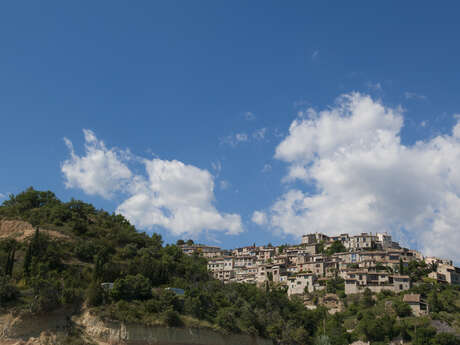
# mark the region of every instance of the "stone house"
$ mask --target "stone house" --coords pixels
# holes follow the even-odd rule
[[[362,233],[359,235],[357,235],[350,237],[349,245],[349,249],[356,250],[370,249],[374,247],[376,242],[376,237],[371,234],[366,233]]]
[[[426,315],[428,312],[428,308],[427,304],[423,301],[422,302],[421,295],[419,294],[405,294],[403,297],[403,302],[407,303],[411,308],[412,309],[412,313],[416,316]]]
[[[256,267],[256,262],[257,260],[255,256],[241,255],[240,256],[236,256],[234,259],[234,267]]]
[[[311,273],[299,273],[294,276],[287,278],[288,282],[288,294],[289,296],[293,295],[297,295],[304,294],[306,291],[310,293],[314,291],[315,276]]]
[[[447,283],[456,285],[460,285],[460,268],[454,266],[441,263],[438,263],[436,272],[430,272],[429,277],[437,280],[438,282],[443,283]]]

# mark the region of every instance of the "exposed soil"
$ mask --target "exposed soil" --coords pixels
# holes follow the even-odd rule
[[[0,239],[5,238],[13,238],[17,240],[22,242],[30,238],[34,235],[35,230],[30,223],[24,221],[18,220],[0,220]],[[49,230],[40,228],[40,232],[48,234],[51,238],[70,239],[67,235],[61,233],[53,230]]]

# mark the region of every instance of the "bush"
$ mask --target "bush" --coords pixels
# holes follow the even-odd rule
[[[436,333],[436,330],[432,327],[420,327],[422,328],[418,328],[413,342],[414,345],[431,345],[431,340],[435,337]]]
[[[32,283],[35,295],[35,299],[32,304],[31,308],[34,313],[48,312],[55,309],[61,305],[61,294],[62,288],[59,281],[52,279],[47,279],[35,278]]]
[[[87,241],[80,241],[76,246],[74,250],[74,252],[78,259],[79,259],[85,262],[93,262],[94,260],[94,256],[98,253],[99,249],[93,242]]]
[[[89,306],[98,306],[102,304],[104,300],[104,296],[105,292],[101,286],[98,282],[92,282],[88,288],[86,292],[86,296],[87,302]]]
[[[152,296],[150,283],[148,279],[138,273],[136,276],[129,275],[124,278],[117,279],[114,283],[113,289],[111,291],[111,296],[116,300],[125,300],[129,301],[134,300],[144,300],[148,299]]]
[[[433,344],[431,345],[458,345],[460,342],[460,338],[452,334],[446,333],[438,333],[434,338],[431,343]]]
[[[0,306],[3,306],[5,303],[16,300],[19,296],[20,294],[18,289],[14,285],[10,284],[8,279],[6,278],[8,277],[4,277],[0,278]]]
[[[393,306],[396,313],[399,317],[407,317],[412,315],[412,310],[410,306],[407,303],[399,301],[396,301]]]
[[[171,309],[167,309],[162,315],[162,318],[166,325],[170,327],[179,327],[183,326],[183,324],[182,320],[177,312]]]
[[[217,324],[223,329],[231,333],[237,333],[239,330],[236,323],[236,314],[235,310],[231,307],[227,307],[227,308],[220,309],[217,314],[216,321]]]

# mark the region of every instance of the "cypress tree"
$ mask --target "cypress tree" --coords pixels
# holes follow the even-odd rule
[[[33,257],[32,250],[32,243],[29,243],[29,246],[28,246],[24,261],[24,273],[26,277],[29,277],[30,273],[30,267],[32,260],[32,255]]]
[[[400,257],[399,264],[399,273],[400,275],[404,274],[404,267],[402,259]]]
[[[8,260],[7,262],[6,275],[12,276],[13,271],[15,256],[16,247],[14,243],[13,246],[11,250],[11,254],[8,255]]]
[[[35,256],[39,255],[41,250],[40,246],[40,242],[39,238],[40,234],[39,232],[39,228],[37,225],[36,230],[34,236],[31,242],[32,246],[31,251],[32,249],[32,255]]]

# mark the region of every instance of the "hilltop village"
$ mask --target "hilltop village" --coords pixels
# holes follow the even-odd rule
[[[180,245],[184,253],[190,255],[197,254],[208,259],[208,269],[216,279],[226,282],[248,283],[263,286],[267,281],[287,286],[288,295],[299,295],[325,289],[329,280],[339,278],[343,279],[346,294],[362,293],[366,288],[376,293],[386,289],[396,293],[410,289],[412,282],[406,268],[414,261],[422,262],[430,268],[427,276],[439,282],[460,285],[460,268],[454,266],[451,260],[425,256],[417,250],[403,248],[386,233],[363,233],[356,235],[343,234],[331,237],[321,233],[303,234],[301,243],[297,245],[265,246],[250,246],[228,250],[217,247],[186,243]]]
[[[318,233],[304,235],[299,245],[251,246],[229,250],[178,240],[176,245],[164,244],[161,235],[138,232],[123,216],[112,214],[81,201],[62,202],[50,191],[38,191],[30,188],[16,196],[12,195],[0,207],[0,336],[0,343],[11,344],[105,344],[253,344],[277,345],[334,344],[362,344],[362,340],[373,345],[410,343],[414,345],[457,345],[460,332],[460,271],[448,260],[424,256],[415,250],[403,248],[387,234],[369,234],[330,236]]]

